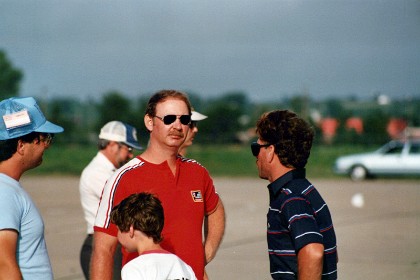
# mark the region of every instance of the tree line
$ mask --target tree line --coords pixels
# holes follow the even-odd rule
[[[276,109],[291,109],[313,124],[316,131],[316,141],[326,144],[323,137],[323,132],[319,121],[326,118],[334,118],[340,124],[333,139],[327,144],[341,143],[380,144],[389,140],[386,127],[390,119],[397,118],[405,120],[409,126],[420,126],[420,98],[403,99],[384,104],[378,103],[376,99],[367,101],[362,101],[351,97],[339,99],[335,98],[320,101],[312,100],[308,94],[303,94],[288,98],[280,96],[270,102],[256,102],[249,99],[245,91],[234,91],[224,93],[217,97],[205,98],[195,92],[187,92],[194,109],[209,117],[199,123],[199,132],[196,138],[196,142],[202,144],[247,144],[255,138],[254,129],[256,121],[263,112]],[[37,98],[39,103],[47,118],[59,124],[65,128],[65,132],[61,137],[57,137],[57,141],[66,144],[91,144],[96,142],[100,128],[107,122],[113,120],[119,120],[130,124],[137,128],[140,141],[142,145],[146,145],[148,133],[144,127],[143,120],[145,109],[150,95],[141,94],[136,98],[129,98],[122,92],[115,90],[104,93],[101,99],[82,101],[72,97],[51,97],[47,99]],[[4,99],[13,96],[19,96],[19,86],[23,76],[22,71],[14,67],[4,52],[0,50],[0,98]],[[357,117],[363,120],[364,125],[362,134],[343,125],[349,117]]]

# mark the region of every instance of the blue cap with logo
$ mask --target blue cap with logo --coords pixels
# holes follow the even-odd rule
[[[60,133],[64,131],[63,128],[48,121],[47,120],[33,97],[13,97],[8,99],[7,99],[0,102],[0,113],[1,117],[0,122],[0,140],[8,140],[26,135],[32,132],[49,133]]]

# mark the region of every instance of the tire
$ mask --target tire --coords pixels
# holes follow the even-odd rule
[[[360,165],[357,165],[352,168],[349,175],[350,175],[350,178],[354,181],[361,181],[367,178],[368,176],[368,172],[366,168]]]

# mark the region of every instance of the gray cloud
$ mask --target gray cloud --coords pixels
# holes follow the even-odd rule
[[[193,90],[206,96],[216,95],[232,90],[244,90],[254,99],[290,96],[305,90],[315,98],[352,94],[362,96],[379,91],[392,96],[419,95],[420,81],[420,42],[419,1],[249,1],[160,1],[62,1],[43,0],[39,1],[1,1],[0,18],[0,48],[5,49],[14,64],[25,72],[22,95],[38,95],[46,89],[50,96],[98,96],[113,88],[132,96],[165,88]]]

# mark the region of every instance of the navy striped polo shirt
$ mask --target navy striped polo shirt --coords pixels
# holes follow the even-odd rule
[[[270,184],[268,186],[270,197],[270,206],[267,215],[267,235],[268,249],[270,264],[270,272],[273,279],[297,279],[297,254],[300,249],[311,243],[320,243],[324,245],[324,257],[322,279],[337,279],[337,249],[335,233],[330,212],[327,205],[319,193],[311,183],[305,178],[305,169],[296,169],[285,174]]]

